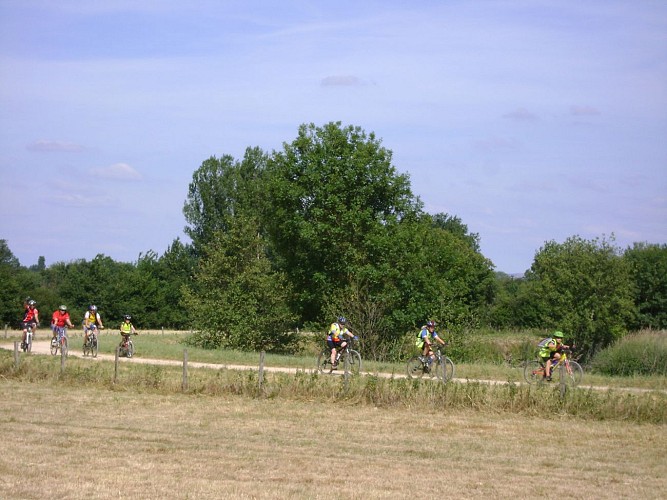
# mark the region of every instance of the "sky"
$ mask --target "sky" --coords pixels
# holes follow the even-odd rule
[[[35,265],[42,255],[47,265],[104,255],[127,263],[152,250],[161,256],[177,237],[185,243],[183,208],[193,173],[207,158],[228,154],[240,160],[248,146],[271,152],[296,139],[300,124],[339,122],[374,133],[393,154],[393,167],[409,176],[413,193],[421,199],[427,212],[455,215],[480,239],[481,250],[499,272],[524,273],[544,243],[574,237],[612,240],[621,250],[638,242],[667,244],[667,2],[660,0],[411,0],[261,1],[175,0],[0,0],[0,236],[23,266]]]

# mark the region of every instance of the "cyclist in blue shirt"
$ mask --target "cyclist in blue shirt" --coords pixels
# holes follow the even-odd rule
[[[432,349],[433,340],[443,345],[447,344],[438,334],[435,330],[436,323],[430,319],[422,328],[417,337],[416,345],[421,351],[424,359],[428,358],[428,364],[432,363],[435,359],[435,355]]]

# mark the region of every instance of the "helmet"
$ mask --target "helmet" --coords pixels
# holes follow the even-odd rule
[[[430,320],[428,322],[427,320],[426,326],[429,327],[435,327],[436,325],[436,323],[434,321]]]
[[[63,311],[67,311],[67,307],[64,305],[60,305],[59,308],[59,310]]]
[[[339,324],[346,324],[347,321],[345,317],[343,316],[337,318],[339,319],[337,320]]]
[[[28,305],[33,307],[36,306],[37,302],[36,301],[31,299],[31,300],[28,301]]]
[[[557,331],[553,333],[553,337],[556,338],[563,338],[564,336],[563,332],[559,331]]]
[[[97,310],[97,306],[95,305],[90,305],[89,309],[92,311],[96,311]]]
[[[126,320],[130,320],[132,319],[131,315],[127,314],[125,316],[124,314],[124,319]]]

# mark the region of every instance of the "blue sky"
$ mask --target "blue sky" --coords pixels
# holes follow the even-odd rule
[[[518,274],[529,268],[537,251],[549,240],[560,242],[575,234],[587,239],[614,236],[621,249],[635,242],[667,243],[667,1],[490,0],[486,1],[196,1],[0,0],[0,234],[23,265],[33,265],[42,254],[48,264],[103,254],[130,263],[149,250],[162,254],[177,236],[185,241],[182,209],[193,173],[208,157],[230,154],[239,159],[249,145],[272,151],[295,139],[299,124],[338,121],[374,132],[393,153],[394,167],[410,176],[413,192],[421,198],[427,211],[454,214],[480,236],[482,253],[501,271]]]

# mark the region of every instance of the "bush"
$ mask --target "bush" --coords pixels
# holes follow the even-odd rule
[[[592,361],[591,366],[592,370],[602,374],[616,376],[649,375],[667,375],[667,331],[654,331],[646,330],[625,337],[610,347],[599,352]]]

